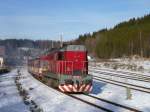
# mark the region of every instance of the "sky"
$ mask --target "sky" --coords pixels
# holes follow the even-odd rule
[[[140,17],[150,13],[150,0],[0,0],[0,39],[12,38],[23,39],[32,39],[36,40],[40,39],[40,40],[44,39],[53,40],[59,40],[61,35],[63,36],[63,40],[71,40],[77,38],[80,34],[89,33],[105,28],[113,28],[117,24],[123,21],[126,21],[134,17]]]

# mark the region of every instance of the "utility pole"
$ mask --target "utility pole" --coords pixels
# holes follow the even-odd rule
[[[60,39],[60,46],[62,49],[63,45],[63,36],[62,35],[64,34],[61,34]]]
[[[52,39],[51,48],[53,49],[54,48],[53,41]]]

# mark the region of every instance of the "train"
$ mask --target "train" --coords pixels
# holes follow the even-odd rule
[[[70,93],[90,93],[92,90],[92,83],[93,79],[92,75],[88,74],[88,68],[87,51],[84,45],[68,45],[61,48],[55,49],[54,49],[50,51],[45,54],[33,59],[28,60],[28,70],[33,76],[42,81],[49,86],[56,88],[63,92]]]

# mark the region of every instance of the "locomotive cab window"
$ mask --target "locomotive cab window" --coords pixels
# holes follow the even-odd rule
[[[62,53],[58,53],[58,60],[63,60],[63,54]]]

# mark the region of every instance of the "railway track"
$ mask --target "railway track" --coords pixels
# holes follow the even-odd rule
[[[66,95],[78,100],[89,105],[97,108],[104,111],[109,112],[114,112],[110,109],[108,109],[99,105],[92,103],[84,99],[83,99],[71,94],[66,94]]]
[[[129,75],[142,77],[150,79],[150,76],[148,75],[141,74],[137,73],[129,72],[121,71],[115,70],[117,71],[111,70],[109,70],[107,71],[120,73],[124,74],[128,74]],[[102,70],[107,70],[105,69],[99,69]]]
[[[93,75],[95,76],[93,76],[95,80],[108,83],[119,86],[132,89],[135,90],[147,93],[150,93],[150,88],[145,87],[132,84],[118,81],[113,80],[101,77],[97,76]]]
[[[112,76],[117,77],[128,79],[139,81],[148,82],[150,82],[150,79],[137,77],[130,76],[117,74],[115,73],[104,72],[99,70],[95,70],[93,69],[88,71],[92,72],[97,73],[108,76]]]
[[[141,111],[136,109],[123,105],[110,101],[102,98],[96,97],[92,95],[87,94],[83,94],[81,95],[87,96],[94,99],[102,102],[103,103],[107,103],[105,104],[110,105],[114,107],[114,105],[116,109],[121,108],[126,112],[143,112]],[[57,89],[53,88],[53,89],[54,89],[59,92],[73,98],[82,102],[93,107],[100,109],[101,111],[110,112],[116,112],[111,109],[107,107],[107,108],[103,106],[99,105],[101,104],[96,104],[89,101],[86,100],[88,99],[85,99],[81,98],[79,94],[78,95],[76,94],[71,94],[65,93]],[[51,87],[47,85],[47,87],[48,87],[52,88],[53,87]]]
[[[39,83],[44,84],[47,88],[51,88],[62,94],[66,95],[70,97],[80,101],[86,104],[99,109],[101,111],[110,112],[114,112],[111,110],[106,108],[99,105],[97,105],[88,101],[85,100],[77,97],[71,94],[68,94],[61,91],[59,89],[53,88],[50,86],[46,84],[40,80],[38,80],[34,77],[31,75],[34,79],[36,79]]]
[[[142,112],[138,110],[124,105],[119,104],[115,102],[114,102],[101,98],[88,94],[84,94],[83,96],[83,94],[81,95],[67,94],[69,96],[76,99],[88,104],[100,109],[104,111],[110,112],[114,112],[115,110],[116,109],[123,112],[123,111],[126,112]],[[89,99],[87,100],[91,99],[95,99],[94,100],[105,105],[107,105],[107,108],[100,106],[100,104],[95,104],[88,101],[86,100]],[[88,97],[86,99],[82,98],[82,96],[84,97]],[[111,108],[116,108],[114,110]]]
[[[90,68],[100,70],[106,72],[107,71],[108,72],[115,73],[119,73],[120,74],[121,72],[122,75],[135,77],[138,78],[144,78],[150,81],[150,76],[142,74],[129,72],[121,71],[116,70],[104,69],[99,68],[95,67],[89,66]]]
[[[109,112],[116,112],[111,109],[107,107],[103,106],[102,106],[99,104],[94,103],[87,100],[88,99],[80,98],[80,95],[78,94],[79,95],[75,94],[70,94],[64,93],[61,91],[57,89],[54,88],[53,89],[61,93],[73,98],[82,102],[86,104],[96,108],[100,110],[100,112],[102,111]],[[90,98],[93,98],[95,100],[100,101],[107,104],[108,105],[115,106],[116,109],[120,108],[122,110],[127,110],[124,112],[142,112],[138,110],[130,107],[126,106],[113,102],[110,101],[105,99],[100,98],[90,95],[86,94],[82,94],[82,95],[87,96]],[[45,85],[49,88],[51,88],[53,87],[51,87],[40,81],[38,82],[41,83]]]
[[[143,112],[141,111],[131,107],[119,104],[115,102],[114,102],[101,98],[88,94],[83,94],[82,95],[90,97],[88,98],[93,98],[95,100],[99,101],[108,105],[111,105],[112,108],[112,106],[115,107],[117,109],[121,108],[119,109],[124,110],[124,112]],[[58,92],[62,92],[61,93],[73,98],[87,104],[91,106],[99,109],[106,112],[116,112],[111,109],[107,107],[102,106],[99,104],[93,103],[89,101],[88,101],[87,97],[86,99],[80,97],[80,94],[72,94],[64,93],[61,91],[57,89],[54,89],[58,91]]]
[[[88,66],[91,68],[99,70],[106,71],[114,72],[117,73],[115,72],[119,73],[126,74],[130,75],[143,77],[148,78],[150,78],[150,76],[148,75],[137,73],[133,72],[129,72],[118,70],[108,69],[100,68],[92,66]]]

